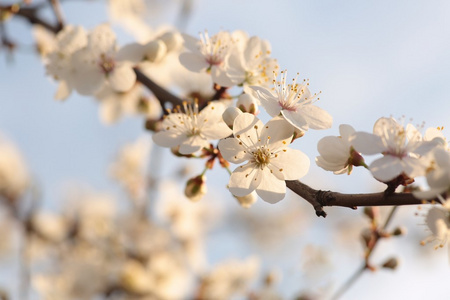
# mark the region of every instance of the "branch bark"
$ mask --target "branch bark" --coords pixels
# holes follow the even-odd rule
[[[388,206],[411,205],[417,205],[434,202],[431,200],[427,202],[416,198],[410,193],[396,193],[388,194],[384,192],[361,194],[346,194],[329,191],[316,190],[297,180],[295,181],[285,181],[288,188],[311,204],[315,210],[317,216],[326,217],[326,213],[322,208],[326,206],[340,206],[355,209],[359,206]]]

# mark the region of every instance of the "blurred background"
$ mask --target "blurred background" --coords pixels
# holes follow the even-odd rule
[[[444,126],[444,136],[449,137],[450,89],[450,3],[446,1],[320,1],[214,0],[146,0],[145,22],[154,30],[168,24],[194,36],[206,29],[211,35],[221,30],[242,30],[267,40],[272,44],[272,57],[277,58],[281,68],[309,79],[311,92],[322,92],[318,105],[333,116],[333,128],[322,131],[310,131],[293,145],[308,155],[313,162],[318,154],[316,146],[321,137],[339,134],[339,124],[350,124],[357,130],[371,132],[374,121],[383,116],[401,118],[416,125],[425,122],[425,128]],[[111,175],[111,164],[117,156],[121,147],[141,137],[152,140],[141,118],[126,117],[109,126],[100,122],[98,101],[73,93],[64,103],[53,100],[57,85],[45,75],[45,67],[34,49],[34,41],[29,24],[13,17],[7,24],[8,34],[19,46],[11,53],[2,48],[0,54],[0,131],[20,149],[41,194],[41,208],[55,212],[64,209],[69,194],[76,190],[92,190],[111,194],[118,199],[126,197]],[[326,208],[327,219],[317,218],[309,204],[290,192],[284,200],[274,205],[259,201],[249,209],[242,208],[226,189],[229,174],[217,167],[207,173],[208,192],[200,205],[209,205],[208,215],[215,220],[205,234],[205,265],[210,267],[230,258],[241,259],[257,257],[260,263],[260,274],[276,274],[276,288],[285,299],[292,299],[304,293],[327,300],[360,266],[364,252],[359,234],[370,224],[360,209]],[[400,207],[390,227],[405,226],[408,230],[407,235],[382,241],[377,247],[371,260],[378,265],[393,255],[400,260],[397,270],[382,270],[367,272],[343,295],[341,299],[448,299],[450,274],[449,252],[447,247],[434,251],[433,245],[419,246],[428,235],[423,216],[426,207]],[[150,196],[152,214],[158,220],[167,197],[179,198],[181,205],[199,205],[183,197],[184,182],[177,174],[185,171],[189,178],[202,172],[202,164],[182,158],[175,159],[169,150],[152,145],[150,152],[160,163],[150,173],[162,188]],[[66,24],[82,25],[89,30],[102,22],[110,22],[118,35],[119,44],[123,45],[145,34],[135,24],[113,18],[106,1],[61,1]],[[334,175],[319,168],[312,163],[310,173],[302,180],[313,188],[349,193],[382,191],[383,187],[364,170],[356,168],[351,175]],[[2,251],[0,276],[0,287],[18,297],[18,252]],[[44,9],[41,16],[54,20],[51,9]],[[0,243],[7,238],[4,226]],[[176,181],[174,186],[166,187],[166,181]],[[388,210],[381,207],[381,216],[385,217]],[[39,299],[35,291],[30,296]],[[12,2],[0,1],[5,5]]]

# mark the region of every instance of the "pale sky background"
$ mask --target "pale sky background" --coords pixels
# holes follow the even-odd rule
[[[313,160],[318,154],[315,146],[322,136],[337,135],[339,124],[350,124],[357,130],[371,131],[374,123],[381,116],[413,118],[412,124],[421,124],[424,120],[427,127],[445,126],[444,135],[450,138],[450,1],[341,1],[197,0],[185,32],[195,35],[206,28],[212,35],[220,30],[242,30],[270,41],[272,46],[272,56],[278,59],[281,68],[293,75],[298,71],[301,77],[309,78],[312,92],[323,91],[318,105],[329,112],[334,118],[333,128],[325,131],[312,131],[295,144]],[[106,174],[107,167],[121,145],[134,140],[143,133],[141,120],[128,118],[110,127],[101,124],[98,118],[98,106],[93,99],[73,94],[64,104],[52,100],[57,85],[44,76],[45,71],[38,57],[26,50],[14,54],[13,62],[8,61],[4,52],[0,54],[0,130],[17,144],[42,187],[47,206],[51,208],[61,206],[58,202],[68,182],[84,182],[98,190],[112,189],[113,184]],[[395,272],[383,271],[365,274],[341,299],[448,299],[450,292],[450,262],[447,249],[429,252],[417,245],[426,235],[421,217],[414,216],[416,208],[401,208],[399,216],[392,225],[406,225],[411,232],[408,236],[380,244],[373,259],[380,262],[392,254],[400,257],[401,265]],[[265,269],[278,268],[286,271],[280,286],[289,298],[309,283],[289,266],[300,257],[299,244],[323,245],[331,255],[333,267],[328,271],[335,288],[359,266],[361,250],[358,242],[354,242],[355,250],[342,253],[342,245],[337,246],[328,231],[337,220],[362,219],[361,213],[339,208],[335,209],[327,208],[329,215],[325,220],[315,218],[310,207],[304,204],[306,215],[311,217],[311,223],[297,235],[280,242],[284,248],[297,245],[292,252],[286,252],[282,257],[269,255],[265,263]],[[335,176],[320,169],[313,164],[310,173],[303,180],[314,187],[344,192],[367,192],[378,191],[382,188],[363,170],[356,170],[352,176]],[[229,256],[245,257],[259,249],[245,244],[229,230],[220,230],[211,240],[209,257],[213,262]],[[88,3],[75,1],[63,6],[67,22],[92,28],[108,18],[102,2]],[[275,206],[258,201],[255,209],[267,215],[304,201],[293,195]],[[31,45],[29,26],[23,22],[14,22],[9,34],[17,40]],[[224,195],[225,174],[220,170],[208,177],[208,185]],[[169,12],[165,17],[154,17],[154,23],[164,19],[173,20]],[[119,40],[129,41],[130,37],[122,33]],[[224,196],[224,202],[234,200]],[[170,159],[167,151],[164,158]]]

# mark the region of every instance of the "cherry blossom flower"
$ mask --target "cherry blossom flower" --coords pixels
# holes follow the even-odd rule
[[[346,173],[350,174],[353,165],[359,166],[364,164],[364,160],[359,153],[356,152],[352,146],[351,141],[352,136],[355,132],[352,126],[344,124],[339,126],[340,136],[337,137],[333,136],[328,136],[321,139],[317,145],[320,156],[316,157],[316,162],[318,166],[328,171],[332,171],[336,174],[342,174]]]
[[[441,196],[442,206],[436,206],[429,209],[426,215],[425,219],[425,223],[432,234],[428,238],[421,242],[422,245],[429,242],[437,242],[435,249],[442,248],[446,244],[450,242],[450,199],[445,200]],[[450,256],[450,247],[449,249],[449,258]]]
[[[292,138],[293,132],[291,125],[279,117],[271,120],[265,126],[255,115],[244,113],[236,117],[233,126],[233,130],[234,138],[228,138],[220,141],[218,146],[224,158],[229,161],[237,164],[248,161],[245,165],[240,166],[233,171],[228,185],[231,193],[235,196],[241,197],[249,194],[255,190],[258,195],[264,200],[270,203],[276,203],[284,198],[286,191],[286,185],[285,180],[295,180],[305,175],[309,168],[309,158],[301,151],[288,148]]]
[[[207,105],[204,109],[199,112],[197,102],[190,106],[184,103],[184,113],[179,110],[179,112],[172,113],[165,117],[162,124],[163,130],[153,135],[153,141],[157,144],[163,147],[173,147],[180,146],[179,151],[182,154],[191,154],[203,148],[209,147],[210,141],[227,137],[231,134],[231,130],[222,119],[222,115],[226,107],[223,103],[215,101]]]
[[[231,86],[232,82],[228,80],[223,68],[226,59],[230,53],[233,46],[233,42],[232,35],[226,31],[222,31],[210,37],[207,31],[200,35],[200,40],[188,35],[183,35],[185,42],[184,46],[190,51],[180,54],[179,59],[182,65],[192,72],[201,72],[206,71],[211,73],[214,82],[226,83],[225,86]]]
[[[431,199],[436,197],[441,194],[450,190],[450,153],[442,147],[438,147],[431,152],[430,153],[430,163],[427,168],[427,172],[426,177],[428,185],[431,189],[424,191],[414,191],[413,194],[416,198],[423,199]]]
[[[381,153],[385,156],[373,161],[369,167],[371,172],[376,179],[384,182],[388,182],[403,173],[410,178],[424,174],[426,165],[418,158],[427,153],[437,145],[438,140],[428,141],[423,141],[421,134],[413,125],[409,124],[405,128],[392,118],[386,118],[382,117],[376,121],[372,134],[364,132],[356,132],[352,141],[354,148],[363,154],[371,155]]]
[[[270,57],[271,50],[269,42],[263,40],[256,36],[247,38],[241,47],[235,47],[227,59],[225,73],[226,71],[227,79],[234,85],[243,85],[245,91],[248,86],[259,86],[268,87],[271,82],[270,77],[279,67],[276,59]],[[228,81],[218,81],[217,83],[223,86],[229,85]]]
[[[54,79],[59,81],[59,86],[54,99],[61,100],[66,99],[71,93],[74,87],[74,69],[72,59],[72,54],[86,46],[87,42],[87,34],[83,27],[77,25],[76,27],[68,25],[63,28],[56,36],[56,39],[53,51],[48,54],[46,58],[46,68],[47,74],[53,76]]]
[[[88,36],[88,42],[87,46],[77,51],[73,54],[72,61],[74,69],[74,79],[73,83],[77,91],[83,95],[92,95],[101,90],[104,86],[109,84],[111,88],[118,92],[125,92],[132,88],[136,80],[136,76],[132,68],[132,62],[121,59],[121,56],[127,57],[125,50],[121,52],[117,52],[116,47],[116,37],[114,33],[107,24],[102,24],[93,29]]]
[[[28,169],[21,154],[14,144],[0,135],[0,195],[1,195],[12,200],[21,196],[30,185],[31,180]]]
[[[287,71],[281,71],[281,82],[276,82],[276,73],[274,72],[275,79],[273,80],[274,88],[270,90],[263,87],[254,86],[252,87],[257,93],[258,98],[268,114],[274,117],[280,114],[291,124],[298,129],[305,131],[309,129],[326,129],[331,127],[332,123],[332,118],[327,112],[313,104],[319,99],[316,94],[312,95],[308,88],[309,82],[304,80],[301,84],[297,83],[297,78],[293,79],[291,84],[287,84]]]

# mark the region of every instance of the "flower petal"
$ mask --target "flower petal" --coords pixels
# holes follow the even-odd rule
[[[264,126],[264,124],[255,116],[251,114],[247,113],[243,113],[237,116],[233,124],[233,128],[234,136],[242,142],[246,147],[251,147],[257,143],[261,135],[261,132]]]
[[[271,168],[274,174],[278,173],[278,172],[282,174],[282,177],[277,174],[277,178],[287,180],[295,180],[300,178],[307,174],[309,170],[310,164],[310,160],[306,154],[299,150],[287,148],[282,151],[278,152],[276,157],[271,158],[270,165],[268,165],[275,168]]]
[[[127,63],[120,63],[113,69],[115,70],[108,75],[108,79],[111,86],[115,91],[120,92],[126,92],[132,88],[136,81],[136,75],[131,66],[131,64]]]
[[[374,161],[369,167],[371,172],[375,178],[383,182],[387,182],[393,179],[402,173],[403,169],[401,161],[402,160],[396,157],[390,155],[386,155],[381,158]]]
[[[244,148],[236,138],[226,138],[219,141],[218,147],[223,157],[228,161],[236,164],[241,163],[246,160],[247,160],[251,159],[251,155],[245,152],[244,153]]]
[[[356,132],[351,139],[351,143],[355,149],[357,151],[367,155],[379,154],[387,150],[382,141],[380,136],[364,132]]]
[[[255,91],[256,91],[257,96],[261,103],[261,104],[269,115],[273,117],[279,115],[281,110],[281,106],[279,105],[278,100],[268,89],[261,87],[255,86],[251,86],[251,88]]]
[[[200,72],[208,68],[209,66],[204,57],[200,55],[187,52],[180,54],[179,59],[180,63],[187,69],[193,72]]]
[[[240,166],[234,170],[230,177],[229,184],[229,189],[232,194],[239,197],[245,196],[249,194],[255,190],[261,182],[262,176],[260,170],[256,168],[253,163],[247,163],[246,165]]]
[[[256,190],[257,194],[265,201],[273,204],[278,202],[285,197],[286,189],[286,185],[285,181],[277,178],[272,174],[268,168],[264,168],[260,173],[261,180]]]

